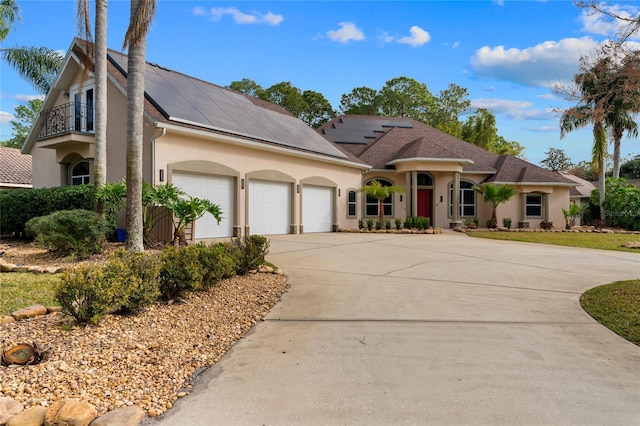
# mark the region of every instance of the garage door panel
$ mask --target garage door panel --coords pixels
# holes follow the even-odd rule
[[[334,207],[333,196],[333,188],[328,187],[310,186],[304,186],[302,195],[303,199],[303,219],[302,223],[304,233],[323,232],[332,232],[333,228],[333,211]]]
[[[172,183],[190,196],[208,200],[220,206],[223,218],[219,225],[211,214],[207,213],[201,218],[196,221],[195,230],[195,239],[209,238],[228,237],[233,236],[233,231],[235,212],[235,183],[233,177],[213,175],[208,175],[184,173],[174,173],[172,176]]]
[[[251,180],[249,184],[249,225],[251,234],[258,235],[267,235],[288,234],[290,229],[291,219],[291,187],[289,183],[283,182],[262,181],[258,180]]]

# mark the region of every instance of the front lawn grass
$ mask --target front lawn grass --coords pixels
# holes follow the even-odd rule
[[[634,249],[622,247],[622,244],[632,241],[640,241],[640,235],[636,234],[613,234],[591,233],[551,232],[469,232],[466,234],[472,237],[500,240],[529,242],[588,248],[607,250],[625,251],[630,252],[640,253],[640,249]]]
[[[55,286],[60,282],[60,275],[23,273],[0,273],[0,315],[7,315],[16,310],[36,304],[40,304],[48,307],[58,305],[54,297],[54,292]]]
[[[619,335],[633,343],[640,346],[640,279],[638,280],[622,281],[597,287],[587,291],[581,296],[580,303],[584,310],[595,319]]]

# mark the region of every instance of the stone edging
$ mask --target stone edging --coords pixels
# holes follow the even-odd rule
[[[0,256],[0,273],[9,272],[29,273],[40,274],[53,274],[57,273],[64,272],[65,268],[61,267],[51,267],[31,266],[27,266],[23,264],[17,264],[9,263]]]
[[[370,231],[364,228],[362,229],[339,229],[338,233],[339,232],[344,233],[366,233],[389,234],[442,234],[443,232],[442,228],[431,228],[423,230],[413,229],[403,229],[399,230],[393,229],[383,229],[377,230],[373,229]]]

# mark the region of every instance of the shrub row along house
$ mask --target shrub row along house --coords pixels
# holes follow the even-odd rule
[[[500,208],[500,216],[509,216],[524,226],[538,226],[541,220],[562,221],[562,208],[568,207],[571,181],[512,156],[498,156],[413,120],[401,118],[349,116],[338,117],[315,131],[280,107],[147,62],[145,82],[144,179],[153,184],[170,182],[192,196],[207,199],[221,206],[224,218],[219,226],[212,217],[206,216],[196,222],[191,239],[202,239],[258,234],[262,235],[335,231],[341,228],[356,228],[359,218],[377,217],[377,201],[368,198],[356,190],[372,180],[405,187],[407,192],[395,194],[384,202],[385,217],[429,216],[433,226],[449,227],[471,218],[487,219],[492,211],[471,188],[482,182],[506,183],[518,186],[521,195]],[[86,184],[92,182],[94,147],[94,85],[91,72],[84,72],[82,64],[83,42],[75,38],[67,54],[63,67],[44,102],[43,109],[23,148],[23,153],[33,156],[33,187]],[[108,71],[107,182],[115,182],[125,177],[127,56],[109,49]]]

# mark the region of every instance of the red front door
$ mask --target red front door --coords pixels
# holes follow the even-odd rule
[[[432,218],[432,209],[433,189],[417,189],[417,212],[418,216],[427,217]]]

